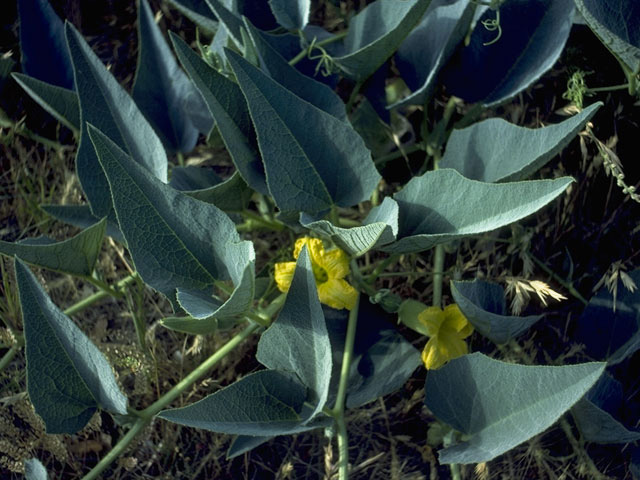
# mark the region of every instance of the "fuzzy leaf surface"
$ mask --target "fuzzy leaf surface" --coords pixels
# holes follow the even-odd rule
[[[217,125],[218,130],[228,151],[237,169],[247,184],[260,193],[268,194],[264,170],[258,149],[257,141],[245,99],[238,85],[225,77],[207,64],[181,39],[174,34],[170,34],[177,55],[181,63],[196,86],[200,91]]]
[[[499,118],[489,119],[476,123],[469,127],[459,130],[454,130],[449,138],[444,155],[440,163],[440,168],[453,168],[469,179],[490,182],[517,181],[530,176],[561,151],[584,127],[602,105],[601,101],[597,102],[576,115],[558,124],[536,129],[519,127]],[[499,139],[499,141],[488,141],[488,139]]]
[[[22,261],[16,258],[15,267],[24,326],[27,364],[27,391],[36,411],[44,421],[47,433],[75,433],[86,425],[98,407],[114,413],[127,414],[127,399],[120,391],[110,366],[104,356],[83,332],[54,304],[28,268]]]
[[[596,382],[604,370],[605,363],[589,363],[566,366],[524,366],[498,361],[477,353],[454,359],[440,369],[429,372],[425,386],[426,395],[425,404],[437,417],[457,430],[471,436],[469,440],[439,451],[440,463],[476,463],[488,461],[540,433],[557,421],[559,417],[576,403]]]
[[[225,264],[226,252],[230,244],[239,242],[239,238],[233,223],[223,212],[213,205],[198,201],[164,184],[139,165],[100,131],[90,125],[89,132],[110,187],[117,219],[138,272],[146,283],[166,295],[171,301],[175,303],[175,289],[179,287],[201,290],[208,288],[216,281],[230,278],[229,270]]]
[[[306,397],[306,389],[292,374],[275,370],[264,370],[253,373],[189,406],[161,411],[158,415],[161,418],[179,424],[221,433],[261,436],[277,435],[281,433],[287,433],[290,427],[297,424],[301,418],[300,414]]]
[[[376,0],[353,17],[349,23],[349,30],[344,42],[345,54],[333,59],[345,75],[359,81],[365,80],[383,64],[395,51],[409,33],[419,22],[432,0],[409,0],[405,1],[389,0]]]
[[[324,316],[318,297],[317,288],[308,250],[305,246],[300,253],[290,288],[283,307],[276,320],[261,336],[256,357],[258,361],[270,369],[294,372],[309,390],[314,408],[308,418],[312,419],[326,404],[330,386],[332,367],[332,351]]]
[[[32,265],[78,276],[91,276],[97,259],[100,252],[107,225],[106,218],[96,223],[72,238],[59,242],[42,242],[38,244],[14,243],[0,241],[0,254],[8,256],[18,256],[24,261]]]
[[[485,29],[480,22],[487,20],[495,20],[496,12],[488,8],[482,15],[470,37],[470,43],[455,54],[442,72],[442,80],[448,91],[470,103],[480,102],[488,106],[496,105],[513,97],[531,85],[553,66],[563,50],[572,26],[572,18],[574,9],[573,0],[511,0],[500,5],[500,16],[501,36],[493,43],[489,43],[497,39],[498,31]]]
[[[25,480],[48,480],[48,475],[46,470],[43,464],[36,458],[32,458],[24,462],[25,470]]]
[[[311,0],[269,0],[269,5],[278,23],[288,30],[302,30],[308,23],[311,5]]]
[[[66,36],[72,60],[81,113],[81,134],[76,159],[76,168],[81,185],[91,205],[92,212],[98,216],[113,216],[113,212],[108,183],[99,165],[94,148],[88,136],[86,124],[89,123],[95,126],[122,148],[127,150],[135,160],[163,182],[167,181],[167,157],[161,142],[132,99],[100,61],[80,34],[71,24],[66,23]]]
[[[84,229],[88,228],[100,221],[98,217],[94,216],[90,209],[89,205],[40,205],[40,208],[53,217],[65,223]],[[122,244],[126,244],[124,238],[119,230],[119,226],[115,220],[107,219],[106,234]]]
[[[438,244],[464,237],[494,230],[519,220],[535,212],[561,194],[573,180],[567,177],[554,180],[542,180],[495,184],[485,183],[467,179],[453,169],[441,169],[413,178],[402,190],[393,196],[399,206],[399,227],[398,240],[394,243],[384,246],[382,250],[395,253],[406,253],[426,250]]]
[[[206,0],[168,0],[168,2],[197,25],[210,33],[216,32],[218,26],[218,22]]]
[[[289,91],[233,52],[227,50],[227,57],[245,96],[256,131],[265,169],[268,187],[278,207],[284,211],[300,211],[315,213],[327,210],[333,205],[346,207],[354,205],[368,198],[380,179],[369,152],[361,138],[350,125],[315,107]]]
[[[38,104],[59,121],[72,130],[76,131],[80,131],[80,109],[77,95],[74,91],[54,85],[46,83],[30,76],[18,73],[13,73],[12,76],[16,81]]]
[[[503,288],[499,285],[481,280],[476,280],[472,282],[465,282],[451,281],[451,292],[456,304],[467,319],[479,333],[498,344],[504,344],[521,334],[542,318],[542,315],[522,317],[506,315],[506,306]]]
[[[199,132],[191,117],[190,112],[203,112],[209,116],[209,121],[199,126],[206,135],[214,124],[200,94],[186,75],[179,67],[157,24],[146,0],[139,0],[138,15],[138,39],[139,43],[138,60],[132,96],[139,108],[153,127],[167,149],[172,152],[190,152],[196,144]]]

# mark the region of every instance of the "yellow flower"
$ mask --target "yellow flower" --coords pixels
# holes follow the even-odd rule
[[[349,274],[349,259],[345,252],[338,248],[325,251],[322,240],[303,236],[296,241],[294,249],[294,258],[297,259],[304,245],[307,246],[315,278],[320,302],[336,309],[354,309],[357,298],[357,291],[343,279]],[[281,262],[275,264],[275,280],[280,291],[287,292],[290,287],[297,262]]]
[[[457,305],[453,304],[448,306],[443,310],[438,307],[429,307],[418,315],[419,321],[425,326],[430,338],[424,348],[422,354],[422,359],[427,369],[438,369],[450,360],[468,353],[467,343],[463,340],[473,333],[473,327],[464,316]]]

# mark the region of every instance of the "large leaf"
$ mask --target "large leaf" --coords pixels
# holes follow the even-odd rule
[[[218,18],[220,22],[220,27],[223,27],[239,49],[244,50],[242,35],[243,22],[238,14],[230,10],[222,3],[218,0],[205,0],[208,5]]]
[[[28,393],[36,411],[43,419],[48,433],[74,433],[84,427],[98,407],[114,413],[127,414],[127,399],[120,391],[109,364],[103,355],[91,341],[51,300],[24,263],[16,258],[15,267],[23,318],[26,347]]]
[[[218,28],[218,23],[216,18],[211,9],[205,0],[168,0],[169,3],[194,22],[195,24],[209,32],[214,33]]]
[[[531,175],[562,150],[585,125],[602,105],[601,101],[597,102],[576,115],[558,124],[536,129],[532,129],[516,126],[498,118],[484,120],[462,130],[454,130],[449,138],[444,155],[440,163],[440,168],[453,168],[468,178],[486,182],[515,181],[523,179]],[[500,141],[487,141],[487,139],[495,139]]]
[[[39,207],[48,214],[61,221],[79,228],[85,229],[90,227],[101,220],[92,214],[89,205],[42,205]],[[107,219],[106,234],[124,245],[125,241],[120,231],[117,223],[113,220]]]
[[[337,94],[327,86],[303,74],[289,64],[266,39],[264,35],[245,19],[245,24],[257,54],[261,70],[286,89],[320,109],[342,120],[347,121],[345,105]]]
[[[302,30],[308,23],[311,5],[311,0],[269,0],[269,5],[278,23],[285,28],[289,30]]]
[[[262,436],[276,435],[288,432],[289,428],[298,424],[301,419],[301,412],[306,396],[306,388],[290,373],[273,370],[263,370],[249,375],[211,395],[187,407],[165,410],[159,413],[159,417],[179,424],[222,433]]]
[[[430,8],[420,23],[407,37],[398,49],[396,56],[396,65],[403,78],[413,93],[401,101],[392,106],[396,107],[412,104],[423,105],[427,98],[431,96],[435,87],[439,72],[469,31],[470,24],[473,18],[476,5],[470,0],[455,1],[452,5],[438,5],[437,8]]]
[[[627,429],[620,421],[615,418],[617,413],[622,410],[623,398],[622,386],[606,372],[584,397],[572,408],[571,412],[584,439],[589,442],[606,443],[627,443],[640,440],[640,431]]]
[[[324,211],[335,205],[346,207],[356,204],[368,198],[380,179],[363,140],[350,125],[299,98],[233,52],[227,50],[227,56],[249,105],[249,109],[256,131],[266,173],[268,187],[278,207],[284,211],[301,211],[312,213]]]
[[[222,75],[203,61],[187,44],[174,34],[170,34],[177,55],[181,63],[201,93],[216,122],[220,134],[239,172],[247,183],[257,191],[264,194],[268,193],[263,166],[259,156],[257,142],[245,100],[238,85]]]
[[[409,0],[405,1],[389,0],[376,0],[352,18],[349,24],[349,30],[344,42],[345,54],[334,58],[335,62],[346,75],[356,80],[361,81],[366,79],[382,65],[395,51],[409,33],[419,22],[432,0]]]
[[[543,315],[522,317],[506,315],[506,305],[504,293],[504,289],[499,285],[481,280],[476,280],[472,282],[451,282],[451,292],[456,304],[464,315],[479,333],[498,344],[503,344],[521,334],[542,318]]]
[[[413,178],[401,191],[393,195],[399,206],[399,228],[398,241],[381,248],[386,251],[397,253],[418,252],[455,239],[490,231],[519,220],[535,212],[554,199],[564,191],[573,180],[568,178],[519,182],[504,184],[490,184],[466,179],[453,169],[441,169]]]
[[[386,197],[381,205],[373,209],[364,221],[362,226],[349,228],[336,227],[331,222],[324,220],[314,220],[305,214],[301,214],[301,224],[315,233],[329,238],[339,247],[344,250],[351,256],[360,256],[370,250],[395,241],[398,229],[398,205],[392,198]]]
[[[22,68],[25,73],[44,82],[68,89],[73,89],[74,81],[71,62],[65,40],[63,23],[46,0],[18,0],[18,7],[20,22],[20,43],[22,58]]]
[[[81,121],[81,135],[76,160],[76,167],[79,179],[94,214],[101,217],[109,215],[113,216],[109,187],[103,172],[99,167],[95,151],[88,137],[86,123],[90,123],[99,129],[122,148],[127,150],[135,160],[163,182],[167,181],[167,157],[161,142],[132,99],[100,61],[82,37],[72,25],[66,23],[66,36],[73,64],[76,86],[80,103]]]
[[[610,50],[635,74],[640,73],[640,32],[637,27],[640,20],[640,4],[634,0],[574,0],[578,9],[590,27]]]
[[[331,346],[323,312],[318,297],[317,288],[308,250],[304,247],[299,256],[292,282],[283,307],[276,321],[261,335],[256,357],[258,361],[270,369],[294,372],[310,392],[310,401],[314,407],[308,418],[312,419],[325,406],[328,396],[332,371]]]
[[[501,36],[493,43],[498,35],[498,31],[485,28],[480,22],[495,20],[496,12],[488,8],[478,22],[470,38],[470,43],[455,54],[442,72],[442,79],[449,92],[469,102],[481,102],[488,106],[495,105],[511,98],[528,87],[553,66],[563,50],[572,25],[573,0],[510,0],[500,5],[500,16]]]
[[[616,298],[604,287],[590,299],[589,303],[577,323],[577,330],[575,336],[576,341],[585,345],[587,355],[598,360],[606,360],[610,366],[618,364],[640,349],[640,290],[630,291],[620,284]],[[640,285],[640,268],[628,274],[636,285]]]
[[[35,458],[28,459],[24,462],[25,470],[25,480],[48,480],[47,472],[45,468],[39,460]]]
[[[80,115],[79,104],[77,95],[74,91],[46,83],[39,80],[20,73],[13,73],[12,76],[21,87],[43,108],[55,118],[74,131],[80,131]]]
[[[440,463],[476,463],[488,461],[540,433],[550,426],[591,388],[604,371],[605,363],[590,363],[567,366],[524,366],[497,361],[478,353],[456,358],[440,369],[429,372],[425,386],[426,393],[425,404],[436,416],[457,430],[471,436],[467,441],[439,451]]]
[[[0,242],[0,254],[8,256],[17,256],[26,262],[36,266],[74,275],[81,276],[90,276],[93,271],[103,240],[107,225],[106,218],[102,220],[71,238],[60,242],[47,239],[36,244]]]
[[[110,186],[117,219],[137,269],[144,281],[174,301],[176,287],[205,290],[217,280],[230,279],[230,272],[224,262],[230,245],[238,242],[239,238],[233,223],[223,212],[213,205],[198,201],[164,184],[135,162],[106,136],[92,126],[89,127],[90,136]]]
[[[184,193],[198,200],[208,203],[212,203],[220,209],[227,212],[241,212],[247,208],[254,192],[241,177],[237,171],[232,176],[217,185],[205,189],[185,191]]]
[[[213,122],[200,94],[186,75],[179,67],[157,24],[154,20],[153,14],[146,0],[139,0],[138,17],[139,46],[138,61],[132,95],[137,105],[153,127],[167,149],[173,152],[190,152],[197,142],[199,129],[207,135],[211,129]],[[210,118],[198,127],[192,120],[192,112],[203,113]]]

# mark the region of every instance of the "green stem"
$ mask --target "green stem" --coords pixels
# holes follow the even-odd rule
[[[415,144],[405,148],[379,157],[373,160],[376,166],[384,166],[388,162],[408,155],[424,149],[424,147],[420,142],[419,144]]]
[[[240,214],[244,217],[260,225],[275,231],[281,231],[285,229],[285,225],[277,220],[270,220],[263,217],[251,211],[247,210],[243,210]]]
[[[443,274],[445,255],[444,244],[440,244],[435,247],[434,258],[433,285],[433,305],[442,309]]]
[[[0,360],[0,371],[7,367],[11,361],[19,351],[21,346],[17,343],[14,343],[11,347],[3,356]]]
[[[184,166],[185,162],[184,156],[182,152],[177,152],[177,154],[176,154],[179,166]]]
[[[116,298],[122,297],[122,293],[117,291],[113,289],[106,283],[94,277],[90,276],[83,276],[82,279],[90,283],[95,286],[109,296]]]
[[[357,323],[359,306],[359,293],[355,306],[350,312],[348,322],[339,383],[334,408],[330,411],[335,420],[337,428],[337,433],[339,457],[338,465],[339,473],[339,480],[348,480],[348,438],[344,414],[349,375],[353,353]]]
[[[347,34],[347,32],[343,32],[334,36],[315,43],[304,49],[289,61],[289,65],[294,66],[307,56],[311,51],[310,47],[322,47],[329,44],[340,40],[344,38]]]
[[[580,301],[585,305],[588,305],[589,302],[579,293],[571,283],[563,279],[554,272],[540,260],[536,257],[530,253],[529,255],[532,260],[543,270],[549,275],[558,283],[564,287],[570,294]]]
[[[630,83],[626,83],[624,84],[605,87],[588,88],[585,93],[592,93],[607,92],[621,90],[628,89],[630,85]]]
[[[136,436],[150,424],[155,415],[169,405],[194,383],[204,376],[210,369],[254,332],[260,325],[252,323],[235,336],[171,389],[150,406],[144,410],[136,413],[139,417],[128,432],[122,437],[114,447],[88,474],[84,476],[82,480],[96,480],[104,470],[123,453]]]
[[[352,111],[353,107],[353,105],[355,102],[361,88],[364,82],[362,81],[358,81],[354,87],[347,102],[346,106],[346,110],[349,115]]]
[[[372,273],[367,276],[367,280],[369,283],[373,283],[391,263],[395,262],[400,256],[400,253],[391,255],[383,261],[379,262],[377,266]]]
[[[64,310],[65,314],[70,316],[75,314],[85,309],[99,301],[111,295],[112,294],[102,290],[78,302]],[[136,279],[138,273],[135,273],[128,276],[121,280],[116,284],[116,288],[119,290],[123,288]]]

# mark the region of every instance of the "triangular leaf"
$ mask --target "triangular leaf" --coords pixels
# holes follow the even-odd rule
[[[393,242],[396,238],[398,227],[398,205],[392,198],[386,197],[380,206],[374,208],[363,222],[363,226],[348,228],[337,227],[325,220],[314,220],[305,214],[301,214],[301,224],[315,233],[328,237],[339,247],[344,250],[351,256],[360,256],[368,251]]]
[[[463,314],[479,333],[498,344],[504,344],[521,334],[542,318],[542,315],[522,317],[506,315],[506,308],[503,288],[499,285],[481,280],[476,280],[472,282],[451,282],[451,292],[454,299]]]
[[[411,32],[400,46],[396,54],[396,65],[403,78],[413,93],[401,101],[394,104],[392,108],[408,105],[423,105],[428,97],[430,97],[435,87],[439,72],[446,62],[451,56],[467,34],[477,5],[469,0],[462,0],[449,5],[438,5],[436,9],[431,7],[418,26]],[[435,0],[430,6],[433,7]]]
[[[92,208],[93,213],[101,217],[113,214],[109,189],[106,179],[99,166],[94,148],[88,137],[86,123],[90,123],[98,128],[121,147],[127,150],[135,160],[163,182],[167,181],[167,157],[161,142],[132,99],[107,70],[82,37],[71,24],[66,23],[66,36],[73,64],[76,86],[80,103],[81,119],[81,136],[76,159],[76,167],[79,179]]]
[[[79,276],[90,276],[93,271],[103,240],[107,225],[106,218],[102,220],[71,238],[60,242],[32,245],[0,241],[0,254],[8,256],[19,256],[23,261],[39,267]]]
[[[636,74],[640,72],[640,35],[637,26],[640,21],[640,4],[635,0],[575,0],[575,4],[589,26],[609,49],[628,67],[630,71]]]
[[[92,214],[89,205],[40,205],[40,208],[48,214],[61,221],[79,228],[85,229],[90,227],[101,220]],[[126,243],[120,231],[118,224],[113,220],[107,219],[106,234],[122,244]]]
[[[173,152],[190,152],[198,140],[198,129],[191,119],[190,112],[197,111],[209,114],[200,94],[178,65],[158,26],[154,20],[153,14],[146,0],[139,0],[138,17],[139,46],[138,61],[132,93],[132,97],[145,116],[155,129],[166,148]],[[208,134],[214,124],[212,119],[203,126],[203,133]]]
[[[65,42],[63,22],[56,14],[47,0],[18,0],[18,7],[20,22],[20,44],[22,56],[22,68],[25,73],[44,82],[68,89],[73,89],[74,81],[69,52]]]
[[[164,184],[135,162],[102,133],[90,125],[89,132],[100,162],[110,185],[115,210],[119,224],[138,272],[146,283],[163,293],[171,300],[175,301],[175,289],[179,287],[203,290],[213,285],[214,281],[228,279],[230,275],[224,260],[230,243],[236,243],[240,240],[233,223],[223,212],[213,205],[198,201]]]
[[[394,52],[413,28],[418,24],[429,5],[431,0],[409,0],[405,1],[389,0],[376,0],[365,8],[351,19],[347,36],[344,42],[345,54],[333,59],[343,72],[348,76],[359,81],[365,80],[383,64]]]
[[[558,124],[536,129],[525,128],[513,125],[500,118],[488,119],[461,130],[454,130],[449,138],[444,155],[439,165],[442,168],[453,168],[468,178],[486,182],[517,181],[530,176],[558,153],[570,142],[592,117],[603,103],[597,102],[576,115]],[[500,141],[486,141],[492,138]]]
[[[232,442],[227,453],[227,459],[232,459],[255,448],[260,445],[268,441],[274,437],[272,436],[258,436],[238,435]]]
[[[289,30],[301,30],[307,25],[309,17],[311,4],[311,0],[269,0],[269,5],[278,23],[285,28]]]
[[[201,93],[216,122],[220,134],[240,174],[249,185],[257,191],[264,194],[268,193],[263,166],[259,156],[257,142],[245,100],[238,85],[225,77],[204,62],[187,44],[174,34],[170,34],[177,55],[181,63]]]
[[[496,12],[488,8],[478,21],[470,39],[469,44],[457,52],[442,72],[442,79],[449,92],[469,102],[481,102],[488,106],[493,106],[511,98],[528,87],[552,67],[562,52],[572,26],[573,0],[511,0],[500,5],[500,31],[485,28],[480,22],[495,20]]]
[[[218,18],[220,22],[220,27],[223,27],[239,49],[242,50],[244,49],[242,38],[242,32],[243,24],[240,16],[230,10],[218,0],[205,0],[208,5]]]
[[[440,463],[476,463],[488,461],[540,433],[550,426],[591,388],[603,372],[605,363],[590,363],[567,366],[524,366],[497,361],[478,353],[454,359],[440,369],[429,372],[425,386],[427,407],[439,418],[461,432],[472,436],[468,441],[439,451]]]
[[[312,268],[308,250],[305,246],[300,253],[290,288],[283,307],[274,323],[262,334],[258,347],[256,359],[268,368],[296,373],[302,382],[310,391],[310,401],[314,407],[313,411],[306,419],[312,419],[324,406],[328,397],[332,369],[331,354],[331,347],[323,313],[318,296],[315,278]]]
[[[197,25],[210,33],[216,32],[218,28],[218,23],[216,18],[211,9],[205,0],[168,0],[168,2]]]
[[[69,128],[77,132],[80,130],[80,109],[77,95],[74,91],[46,83],[31,77],[18,73],[13,73],[12,76],[21,87],[43,108],[55,118]]]
[[[349,125],[306,102],[290,92],[233,52],[227,50],[227,56],[245,96],[257,134],[270,192],[279,208],[284,211],[301,211],[316,213],[329,209],[334,204],[345,207],[351,206],[368,198],[380,178],[362,138]]]
[[[84,427],[98,407],[114,413],[127,414],[127,399],[120,391],[107,360],[91,341],[50,299],[26,265],[16,258],[15,267],[23,318],[26,347],[27,369],[27,387],[31,401],[44,422],[48,433],[74,433]]]
[[[347,121],[345,105],[337,94],[327,86],[303,74],[289,64],[270,44],[265,38],[263,33],[258,30],[245,19],[245,24],[258,56],[261,70],[281,85],[296,95],[322,110],[342,120]]]
[[[175,423],[222,433],[263,436],[286,433],[290,427],[298,424],[301,418],[300,414],[306,397],[306,389],[292,374],[273,370],[263,370],[249,375],[189,406],[161,411],[157,416]]]
[[[398,241],[382,248],[385,251],[397,253],[418,252],[455,239],[490,231],[519,220],[535,212],[554,199],[564,191],[573,180],[565,177],[554,180],[542,180],[519,182],[504,184],[492,184],[469,180],[451,168],[428,172],[420,177],[415,177],[399,192],[393,195],[399,206],[399,228]]]

